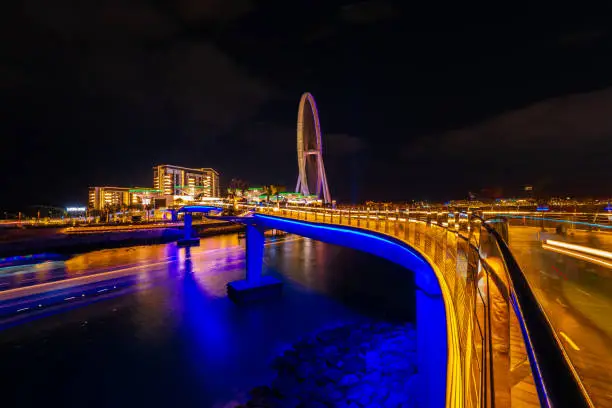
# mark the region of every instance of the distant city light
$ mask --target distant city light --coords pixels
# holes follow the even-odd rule
[[[67,207],[66,210],[68,212],[86,212],[86,207]]]

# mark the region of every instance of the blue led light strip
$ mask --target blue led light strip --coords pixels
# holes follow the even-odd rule
[[[197,205],[193,206],[185,206],[179,209],[178,212],[207,212],[212,210],[217,211],[222,211],[223,209],[219,207],[211,206],[202,206]]]
[[[297,221],[283,217],[270,216],[261,214],[256,214],[255,217],[262,217],[267,218],[281,222],[285,222],[300,225],[306,227],[327,230],[332,230],[354,234],[359,236],[373,238],[386,243],[394,245],[408,252],[422,263],[428,266],[431,266],[420,255],[408,247],[406,246],[372,233],[368,233],[357,231],[351,228],[339,228],[326,225],[319,225],[312,223]]]

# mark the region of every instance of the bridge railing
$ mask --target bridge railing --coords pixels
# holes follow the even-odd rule
[[[421,252],[437,270],[440,278],[448,290],[448,302],[456,332],[455,341],[459,352],[449,364],[458,364],[460,368],[448,385],[446,405],[459,407],[558,406],[589,406],[590,402],[580,382],[572,371],[547,319],[504,240],[507,233],[503,223],[487,223],[481,217],[455,212],[359,211],[344,209],[281,208],[259,207],[256,211],[312,222],[342,225],[370,230],[398,238]]]

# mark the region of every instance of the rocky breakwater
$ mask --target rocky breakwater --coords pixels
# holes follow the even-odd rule
[[[417,379],[416,331],[412,324],[369,323],[365,324],[343,326],[323,331],[302,340],[274,360],[273,365],[278,374],[270,386],[257,387],[250,392],[251,399],[247,403],[236,407],[286,408],[367,407],[416,407],[418,394]]]

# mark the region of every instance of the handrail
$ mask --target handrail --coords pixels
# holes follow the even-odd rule
[[[590,407],[594,406],[575,370],[563,348],[555,331],[530,286],[524,274],[506,243],[497,231],[489,225],[480,217],[473,215],[483,221],[483,225],[496,240],[507,268],[510,281],[512,304],[521,327],[541,406],[546,407]]]

